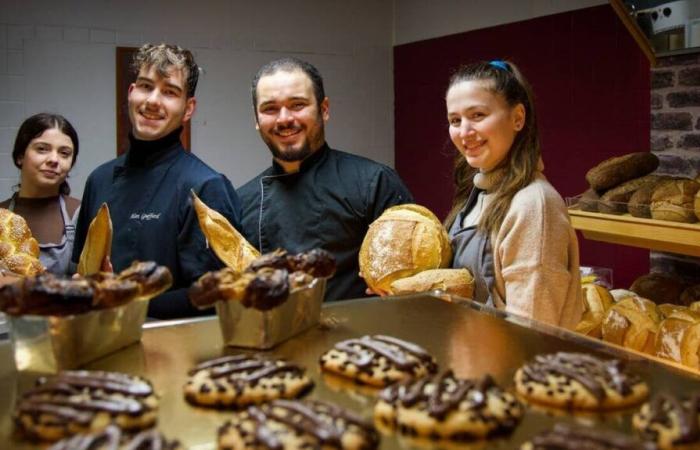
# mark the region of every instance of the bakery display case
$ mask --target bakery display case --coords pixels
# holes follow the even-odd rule
[[[567,202],[572,225],[575,229],[580,230],[585,238],[600,241],[692,256],[700,256],[700,223],[686,223],[637,217],[626,214],[619,215],[585,211],[580,208],[580,197],[567,198]]]
[[[339,341],[366,335],[382,334],[413,342],[425,348],[437,361],[441,370],[452,369],[457,376],[475,378],[490,374],[499,385],[512,392],[514,372],[524,363],[537,355],[561,351],[578,351],[607,358],[615,357],[625,360],[627,365],[648,383],[651,394],[663,391],[679,394],[693,391],[697,387],[700,376],[694,372],[567,331],[521,318],[475,303],[436,292],[400,297],[372,298],[332,303],[323,305],[321,323],[262,354],[284,358],[304,366],[316,385],[307,398],[329,401],[371,419],[377,391],[325,375],[319,369],[318,357]],[[216,448],[216,430],[232,415],[227,411],[194,407],[185,400],[183,390],[190,369],[202,361],[228,355],[252,352],[224,345],[216,317],[186,320],[145,323],[142,341],[84,366],[88,369],[117,371],[148,378],[160,398],[157,426],[167,437],[179,439],[186,448],[201,450]],[[580,423],[589,427],[618,430],[632,435],[630,419],[636,408],[601,414],[576,415],[565,411],[555,413],[528,405],[523,421],[512,434],[484,442],[461,443],[458,448],[513,449],[539,432],[557,423]],[[12,417],[16,399],[34,384],[39,374],[15,371],[11,345],[0,342],[0,402],[2,413],[0,420],[0,439],[3,448],[23,449],[38,448],[37,444],[26,441],[15,430]],[[418,443],[389,434],[382,434],[380,449],[443,448],[438,443]]]

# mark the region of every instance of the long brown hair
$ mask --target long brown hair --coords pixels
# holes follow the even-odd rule
[[[511,108],[521,104],[525,107],[525,120],[523,128],[517,133],[508,155],[498,168],[508,167],[495,190],[495,197],[489,208],[480,218],[478,229],[491,235],[498,230],[504,219],[514,195],[520,190],[532,182],[536,174],[540,155],[539,136],[533,98],[532,89],[517,67],[511,61],[500,61],[482,62],[462,66],[451,76],[448,88],[465,81],[488,81],[488,89],[497,94],[502,95]],[[452,225],[467,199],[473,188],[473,178],[477,171],[469,166],[465,157],[458,152],[455,158],[454,175],[455,195],[451,209],[444,223],[448,228]]]

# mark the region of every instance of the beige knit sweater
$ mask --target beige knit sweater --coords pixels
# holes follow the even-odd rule
[[[583,302],[580,282],[578,242],[562,198],[540,171],[534,180],[514,196],[507,214],[500,228],[491,238],[495,276],[495,281],[492,294],[496,306],[511,313],[571,329],[579,322],[583,311]],[[474,180],[476,186],[486,190],[482,211],[487,211],[495,195],[491,190],[500,179],[500,173],[478,173]]]

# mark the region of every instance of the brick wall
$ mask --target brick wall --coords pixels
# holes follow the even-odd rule
[[[658,172],[665,174],[694,178],[700,173],[700,53],[689,54],[660,58],[657,68],[652,69],[651,78],[651,149],[660,159],[661,163]],[[675,273],[689,281],[700,282],[700,258],[691,257],[660,252],[651,252],[651,270]]]

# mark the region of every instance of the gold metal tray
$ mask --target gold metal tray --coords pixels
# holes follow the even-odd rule
[[[374,400],[371,391],[321,374],[318,365],[319,355],[338,341],[367,334],[386,334],[415,342],[423,346],[435,356],[442,369],[452,368],[458,376],[478,377],[488,373],[509,390],[513,387],[512,377],[516,369],[527,360],[540,353],[560,351],[583,351],[628,359],[629,365],[648,382],[652,393],[663,391],[678,393],[690,392],[700,387],[699,377],[575,334],[514,317],[470,302],[450,303],[435,295],[422,295],[354,300],[324,305],[321,324],[281,344],[265,354],[287,358],[303,365],[317,385],[308,397],[329,400],[371,419]],[[182,392],[188,370],[197,363],[215,357],[243,352],[223,344],[217,320],[212,318],[177,323],[147,324],[141,342],[88,365],[91,369],[114,370],[147,377],[160,395],[159,427],[167,436],[179,438],[188,449],[199,450],[216,448],[216,429],[230,417],[230,412],[192,407],[185,401]],[[574,416],[565,412],[557,416],[529,407],[525,418],[513,434],[504,438],[469,445],[449,446],[464,449],[515,449],[534,434],[558,421],[582,421],[586,424],[630,432],[631,410],[603,415]],[[29,374],[13,372],[11,346],[5,342],[0,349],[0,447],[21,450],[38,447],[23,440],[14,432],[11,416],[15,399],[33,384],[34,378]],[[393,436],[382,435],[381,447],[385,450],[416,448],[413,443]],[[431,443],[428,448],[443,448]]]

